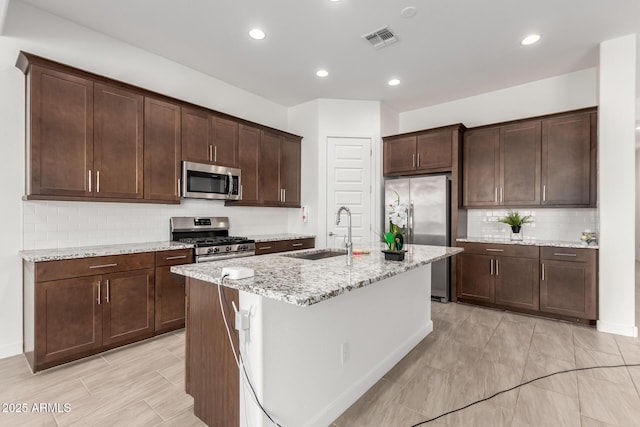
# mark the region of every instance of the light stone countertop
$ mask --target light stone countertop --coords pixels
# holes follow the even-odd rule
[[[276,234],[249,235],[247,237],[250,239],[255,240],[256,243],[265,242],[275,241],[290,240],[298,239],[315,238],[315,235],[300,234],[292,233],[280,233]]]
[[[161,242],[138,243],[107,245],[80,247],[63,248],[55,249],[30,250],[20,251],[22,258],[27,261],[38,262],[103,256],[129,254],[193,248],[193,244],[188,244],[169,241]]]
[[[581,241],[540,240],[528,238],[526,238],[522,241],[513,241],[509,239],[489,237],[469,237],[465,238],[457,238],[456,241],[460,242],[498,244],[510,244],[517,245],[558,247],[588,249],[597,249],[599,248],[598,244],[592,244],[588,245]]]
[[[386,261],[381,250],[387,246],[382,245],[369,247],[370,255],[354,255],[352,266],[347,266],[345,256],[339,256],[317,260],[306,260],[292,257],[292,255],[320,252],[326,249],[313,249],[291,252],[233,259],[171,267],[172,272],[218,285],[223,267],[240,266],[254,269],[255,273],[254,277],[238,280],[225,279],[223,285],[227,287],[300,306],[308,306],[402,273],[461,252],[462,248],[414,245],[406,245],[405,261]],[[339,252],[343,249],[331,249]]]

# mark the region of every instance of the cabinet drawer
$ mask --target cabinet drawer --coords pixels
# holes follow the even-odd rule
[[[168,250],[164,251],[158,251],[155,255],[155,259],[156,267],[177,265],[184,264],[188,264],[193,263],[193,249],[189,248],[189,249]]]
[[[268,241],[266,242],[260,242],[255,244],[255,254],[258,255],[273,253],[278,252],[280,251],[278,247],[277,246],[278,241]]]
[[[457,244],[464,249],[466,253],[500,256],[506,256],[530,258],[539,258],[539,248],[536,246],[514,245],[508,244],[496,244],[474,243],[462,243],[463,242]]]
[[[155,260],[154,252],[144,252],[146,253],[93,257],[56,261],[37,262],[35,269],[35,278],[36,282],[56,280],[95,275],[147,268],[153,268]]]
[[[559,247],[540,247],[540,256],[542,260],[555,260],[562,261],[585,262],[595,262],[597,250],[593,249],[563,248]]]
[[[279,251],[291,251],[304,249],[315,248],[315,238],[309,238],[305,239],[286,240],[277,242],[277,246],[279,249]]]

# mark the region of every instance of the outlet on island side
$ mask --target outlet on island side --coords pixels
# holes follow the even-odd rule
[[[349,361],[350,357],[350,347],[349,342],[343,342],[341,346],[341,361],[342,365],[346,364]]]

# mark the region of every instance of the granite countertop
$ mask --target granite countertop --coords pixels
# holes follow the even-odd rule
[[[461,252],[463,248],[457,248],[415,245],[406,245],[407,251],[404,262],[384,261],[384,255],[380,250],[387,246],[382,245],[369,247],[370,255],[354,255],[352,266],[347,266],[345,256],[339,256],[317,260],[307,260],[291,257],[297,254],[308,254],[323,251],[325,249],[313,249],[254,257],[248,257],[171,267],[172,272],[218,285],[223,266],[240,266],[254,269],[255,273],[254,277],[238,280],[224,280],[224,286],[269,298],[301,306],[308,306],[402,273]],[[339,252],[344,249],[332,249]]]
[[[37,262],[105,256],[138,253],[193,248],[193,244],[188,244],[169,241],[161,242],[121,244],[80,247],[20,251],[22,258],[27,261]]]
[[[592,249],[597,249],[599,248],[598,244],[592,244],[588,245],[584,242],[578,240],[574,241],[544,240],[526,238],[522,241],[511,241],[510,239],[490,237],[469,237],[465,238],[457,238],[456,242],[483,243],[524,245],[533,246],[539,246],[560,247],[569,248]]]
[[[255,240],[256,243],[273,241],[290,240],[296,239],[315,238],[315,235],[300,234],[292,233],[281,233],[277,234],[273,234],[251,235],[246,236],[250,239]]]

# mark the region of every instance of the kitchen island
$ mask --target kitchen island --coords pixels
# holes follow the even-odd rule
[[[406,245],[406,256],[403,262],[386,261],[378,246],[369,248],[370,254],[353,257],[353,265],[346,266],[346,255],[316,260],[301,259],[297,256],[321,252],[316,249],[284,254],[276,254],[172,267],[173,272],[187,277],[187,308],[186,389],[194,398],[194,413],[208,424],[214,426],[263,426],[272,425],[253,400],[250,388],[238,370],[223,321],[218,289],[222,267],[241,266],[255,269],[254,277],[238,280],[225,279],[222,288],[224,312],[229,322],[236,353],[240,351],[253,387],[261,403],[281,426],[327,426],[434,329],[430,313],[430,263],[454,255],[462,250],[457,248]],[[234,329],[235,317],[232,301],[243,311],[249,313],[248,329],[238,334]]]

